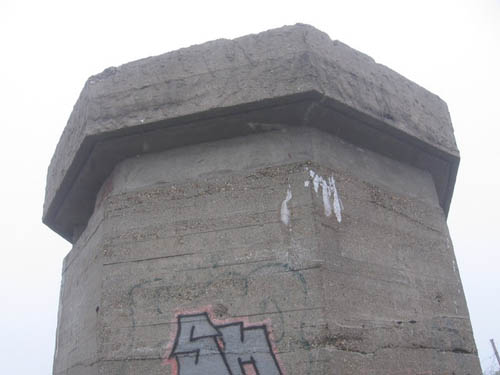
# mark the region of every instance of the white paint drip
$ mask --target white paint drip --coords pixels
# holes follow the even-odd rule
[[[311,170],[310,173],[310,175],[313,180],[314,191],[317,193],[318,193],[319,185],[321,181],[322,178],[320,176],[316,175],[314,171]]]
[[[288,207],[288,203],[292,198],[292,194],[291,189],[289,184],[287,191],[286,197],[283,201],[281,205],[281,221],[286,225],[288,225],[290,220],[290,212]]]
[[[312,181],[314,190],[317,195],[321,186],[322,191],[322,195],[325,215],[328,217],[332,215],[332,209],[335,214],[337,221],[340,223],[342,219],[342,214],[343,206],[338,193],[333,175],[326,180],[321,176],[317,174],[312,170],[309,170],[309,174]],[[309,183],[306,184],[307,180],[304,184],[305,188],[309,186]]]
[[[330,202],[330,198],[331,194],[330,188],[326,181],[322,178],[321,179],[322,194],[323,200],[324,210],[325,214],[327,217],[331,216],[332,212],[332,207]]]
[[[330,184],[329,184],[331,192],[333,192],[333,203],[334,207],[333,208],[337,219],[339,223],[341,222],[342,218],[341,213],[343,209],[342,203],[339,197],[336,187],[335,181],[332,175],[329,179]]]

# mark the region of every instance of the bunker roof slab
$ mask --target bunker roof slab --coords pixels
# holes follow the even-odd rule
[[[433,177],[439,199],[445,213],[449,208],[459,161],[459,156],[446,103],[437,96],[363,54],[338,41],[333,41],[324,33],[308,25],[297,24],[231,40],[221,39],[110,68],[88,79],[74,107],[49,166],[42,221],[72,243],[92,214],[99,189],[116,164],[126,158],[149,152],[158,152],[171,148],[270,130],[277,124],[291,126],[312,126],[334,134],[352,143],[428,171]]]

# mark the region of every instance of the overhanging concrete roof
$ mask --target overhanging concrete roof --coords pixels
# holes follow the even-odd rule
[[[441,205],[446,214],[449,208],[459,161],[459,156],[447,107],[440,98],[365,55],[337,41],[333,41],[324,33],[308,25],[294,25],[232,40],[218,40],[126,64],[116,68],[110,68],[88,80],[75,106],[59,142],[48,171],[43,220],[48,226],[70,241],[74,241],[74,232],[86,224],[93,211],[97,192],[116,164],[125,158],[147,152],[156,152],[185,145],[248,134],[267,129],[254,124],[286,124],[290,126],[313,126],[332,133],[353,143],[429,171],[433,176]]]

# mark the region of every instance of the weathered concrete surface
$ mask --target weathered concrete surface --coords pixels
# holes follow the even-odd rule
[[[65,262],[54,374],[175,374],[172,357],[167,365],[177,327],[176,313],[189,314],[211,306],[214,318],[224,322],[242,319],[255,324],[265,321],[272,334],[272,344],[284,374],[478,374],[480,370],[466,305],[444,217],[429,173],[351,145],[318,129],[286,128],[276,131],[191,146],[125,160],[117,166],[100,191],[96,209],[89,224]],[[328,217],[321,182],[315,192],[314,175],[335,181],[341,210],[338,218],[333,195],[329,199],[332,209]],[[216,361],[206,353],[211,372],[215,374]]]
[[[458,153],[446,104],[436,96],[361,53],[337,41],[331,41],[327,35],[307,25],[295,25],[233,40],[219,40],[126,64],[116,68],[110,68],[88,80],[74,108],[49,167],[43,222],[71,241],[78,236],[91,214],[96,193],[117,162],[140,153],[161,151],[170,148],[265,130],[274,124],[281,124],[319,127],[356,144],[390,156],[429,171],[433,176],[441,205],[447,213],[452,194],[458,162]]]
[[[246,374],[477,375],[481,372],[462,288],[446,224],[446,213],[459,159],[445,104],[438,98],[363,55],[329,39],[320,32],[302,24],[232,41],[219,41],[128,64],[89,80],[57,149],[49,171],[44,221],[75,244],[64,262],[54,367],[54,375],[107,374]]]

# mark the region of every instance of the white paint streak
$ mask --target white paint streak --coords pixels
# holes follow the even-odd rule
[[[322,178],[321,179],[322,194],[323,200],[324,210],[325,214],[327,217],[331,216],[332,212],[332,208],[330,200],[331,192],[329,187],[326,181]]]
[[[343,206],[338,193],[333,175],[327,179],[317,174],[313,170],[309,170],[309,175],[312,180],[315,193],[318,194],[320,186],[322,190],[322,195],[325,215],[328,217],[334,212],[337,220],[340,223],[342,219],[342,214]],[[305,188],[309,186],[308,180],[304,184]]]
[[[333,208],[338,222],[340,223],[342,219],[341,213],[343,209],[343,206],[338,194],[336,187],[335,181],[333,177],[332,175],[329,179],[330,185],[329,183],[330,189],[333,193]]]
[[[318,193],[320,182],[321,184],[322,177],[315,175],[313,179],[314,190],[316,193],[316,194]],[[315,172],[310,171],[313,173]]]
[[[304,187],[309,187],[310,182],[311,181],[308,180],[304,181]]]
[[[289,184],[287,191],[286,197],[283,201],[281,205],[281,221],[286,225],[288,225],[290,220],[290,212],[288,207],[288,203],[292,198],[292,194],[291,189]]]

